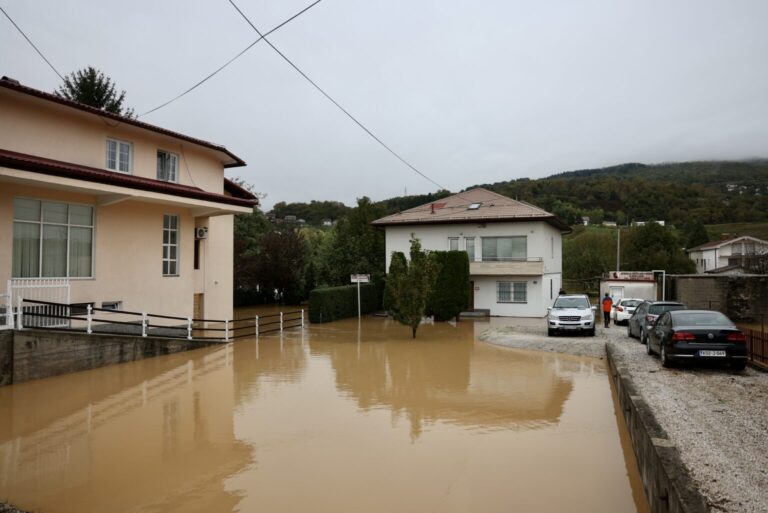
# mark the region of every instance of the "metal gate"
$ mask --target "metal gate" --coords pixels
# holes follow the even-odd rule
[[[18,312],[20,308],[26,313],[43,314],[46,315],[26,316],[23,324],[28,327],[68,327],[70,321],[66,319],[60,319],[54,316],[69,317],[70,293],[70,279],[54,279],[21,278],[8,280],[8,290],[11,310]],[[40,305],[26,304],[22,306],[22,300],[44,301],[59,304],[55,305]]]

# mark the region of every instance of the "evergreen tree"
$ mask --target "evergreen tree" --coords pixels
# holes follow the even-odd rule
[[[410,262],[406,263],[404,272],[400,268],[402,261],[398,255],[394,275],[390,275],[386,285],[391,288],[388,294],[389,306],[395,320],[411,328],[413,338],[415,338],[418,327],[425,313],[427,297],[430,291],[432,280],[432,265],[426,253],[421,250],[421,245],[418,239],[411,238]],[[393,264],[395,260],[395,254],[393,254]]]
[[[467,307],[469,300],[469,261],[466,251],[435,251],[429,253],[434,279],[427,301],[427,315],[433,315],[436,321],[447,321],[457,316]]]
[[[59,96],[91,106],[111,113],[133,118],[135,114],[132,108],[125,108],[124,104],[126,92],[122,91],[118,92],[112,80],[101,71],[90,66],[81,70],[75,71],[64,77],[64,82],[55,93]]]
[[[391,259],[389,271],[386,280],[383,302],[383,307],[388,313],[394,317],[397,309],[397,299],[400,293],[399,288],[403,283],[404,277],[407,272],[408,265],[405,256],[402,252],[393,252]]]

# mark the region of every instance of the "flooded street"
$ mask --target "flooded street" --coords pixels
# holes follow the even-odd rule
[[[409,329],[377,317],[312,326],[234,343],[0,388],[0,498],[36,512],[400,512],[647,512],[629,442],[618,418],[603,360],[515,350],[475,342],[488,322],[424,325],[412,341]]]

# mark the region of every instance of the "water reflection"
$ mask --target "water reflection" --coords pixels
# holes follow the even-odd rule
[[[339,390],[355,398],[361,408],[388,407],[397,415],[404,414],[410,423],[412,438],[418,438],[426,424],[442,421],[483,429],[531,429],[557,423],[572,388],[570,375],[560,370],[561,361],[536,353],[511,352],[484,345],[474,346],[474,325],[470,323],[445,324],[423,327],[416,342],[401,333],[386,320],[377,324],[367,323],[361,337],[362,344],[340,343],[331,329],[312,333],[309,343],[313,355],[328,355],[335,372],[336,383]],[[341,332],[348,328],[357,328],[347,321],[332,328]]]
[[[224,489],[223,479],[251,463],[251,448],[233,437],[232,347],[227,346],[181,354],[0,388],[0,410],[4,419],[0,427],[0,497],[14,497],[24,507],[39,511],[128,511],[137,507],[143,511],[204,511],[209,508],[230,511],[240,499],[238,494]]]
[[[575,511],[611,513],[644,510],[633,500],[625,463],[604,366],[599,360],[515,351],[474,342],[483,325],[464,322],[421,327],[417,341],[411,340],[408,329],[377,318],[316,326],[210,348],[0,388],[0,495],[23,507],[39,512],[272,511],[286,512],[497,511]]]

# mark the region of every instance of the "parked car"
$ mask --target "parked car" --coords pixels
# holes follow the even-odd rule
[[[675,361],[693,361],[702,360],[728,362],[733,369],[744,370],[748,358],[745,335],[738,329],[730,319],[720,312],[705,310],[677,310],[666,312],[660,315],[654,325],[649,329],[646,350],[648,354],[658,354],[664,367],[671,367]]]
[[[557,297],[552,307],[548,309],[547,319],[548,335],[552,336],[557,333],[566,332],[585,332],[591,336],[595,336],[595,314],[596,308],[591,305],[588,295],[561,295]]]
[[[653,324],[659,315],[667,311],[674,310],[680,310],[688,308],[683,304],[678,302],[660,301],[645,301],[635,308],[636,309],[628,321],[628,337],[638,337],[641,343],[647,343],[647,331]]]
[[[622,298],[615,303],[612,309],[611,316],[613,320],[614,324],[620,324],[628,321],[631,316],[634,312],[637,306],[639,306],[644,300],[640,298]]]

